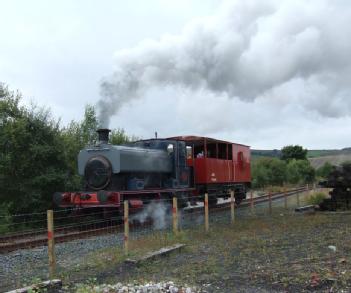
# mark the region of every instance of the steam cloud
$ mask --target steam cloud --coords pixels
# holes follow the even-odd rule
[[[248,101],[260,98],[273,98],[285,103],[296,99],[301,106],[317,111],[322,116],[337,117],[350,114],[351,110],[350,92],[351,88],[351,24],[351,6],[348,0],[332,1],[322,0],[300,1],[257,1],[238,1],[234,3],[224,3],[217,13],[211,17],[197,20],[187,25],[180,35],[167,35],[157,41],[145,40],[134,48],[118,51],[116,55],[116,71],[101,83],[101,98],[98,105],[100,111],[99,118],[102,126],[108,127],[110,118],[126,103],[134,99],[142,97],[146,90],[152,87],[173,86],[195,91],[201,89],[217,94]]]
[[[164,203],[162,202],[152,201],[151,203],[147,205],[145,209],[144,209],[139,213],[135,214],[131,219],[132,220],[136,220],[141,223],[145,223],[146,220],[151,219],[153,224],[154,229],[159,230],[166,228],[168,223],[169,223],[171,215],[169,211],[170,210],[168,206]]]

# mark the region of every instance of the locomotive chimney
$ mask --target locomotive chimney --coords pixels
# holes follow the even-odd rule
[[[102,129],[98,129],[96,132],[98,133],[98,138],[100,143],[102,143],[107,144],[109,140],[109,132],[111,132],[111,130],[106,128]]]

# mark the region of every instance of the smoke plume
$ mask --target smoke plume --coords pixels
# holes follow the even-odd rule
[[[170,222],[171,215],[169,207],[163,202],[153,201],[145,207],[141,212],[136,214],[132,217],[131,216],[131,220],[135,220],[143,224],[146,221],[150,219],[152,220],[153,228],[157,230],[160,230],[166,228],[168,223]]]
[[[351,60],[350,56],[351,48],[351,6],[348,0],[332,1],[322,0],[300,1],[295,0],[273,1],[248,0],[231,3],[224,3],[215,15],[188,23],[180,35],[167,35],[158,40],[145,40],[136,47],[116,52],[116,69],[111,76],[104,79],[101,85],[101,98],[98,104],[100,112],[99,118],[103,126],[108,126],[110,118],[126,103],[134,99],[142,97],[147,89],[154,87],[173,86],[195,91],[201,89],[216,94],[247,101],[251,101],[259,97],[281,99],[281,103],[287,103],[291,99],[298,99],[301,106],[313,109],[321,115],[332,117],[351,114],[350,92]],[[299,85],[299,91],[294,88],[295,84]]]

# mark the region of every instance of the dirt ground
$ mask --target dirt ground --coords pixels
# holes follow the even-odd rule
[[[171,280],[181,284],[187,284],[196,286],[206,292],[303,292],[307,291],[330,292],[351,292],[351,213],[325,214],[321,213],[309,214],[293,214],[282,209],[276,209],[271,217],[262,215],[245,219],[238,219],[234,225],[226,224],[221,224],[211,227],[209,234],[205,234],[202,227],[182,232],[176,238],[169,234],[157,234],[138,240],[131,241],[130,253],[128,257],[132,258],[141,255],[152,248],[156,248],[178,242],[185,243],[186,247],[180,252],[148,262],[138,266],[124,265],[122,251],[112,250],[101,251],[88,258],[92,261],[85,268],[81,268],[73,273],[67,272],[66,281],[76,282],[89,276],[94,272],[94,282],[99,284],[104,283],[131,282],[136,281],[141,282]]]

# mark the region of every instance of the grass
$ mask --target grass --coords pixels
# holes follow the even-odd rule
[[[76,282],[96,276],[97,283],[124,283],[158,281],[173,281],[179,284],[187,284],[200,287],[210,292],[216,292],[279,291],[300,292],[311,290],[328,290],[332,287],[336,290],[349,292],[351,287],[351,218],[351,214],[333,215],[320,213],[314,214],[294,214],[290,211],[275,206],[273,216],[264,215],[248,218],[236,219],[235,225],[225,224],[211,225],[209,234],[204,233],[203,225],[183,231],[177,236],[167,233],[157,233],[130,241],[130,253],[127,257],[121,249],[105,249],[86,256],[87,263],[76,272],[67,271],[66,281]],[[188,245],[179,253],[157,259],[138,266],[127,266],[123,261],[128,257],[133,258],[169,245],[180,242]],[[301,196],[301,203],[304,204],[317,196],[312,192],[308,197]],[[289,205],[296,205],[296,197],[289,197]],[[336,251],[331,250],[328,246],[336,246]]]
[[[188,249],[183,257],[178,257],[170,261],[159,260],[154,262],[152,266],[137,269],[129,278],[140,276],[147,279],[156,276],[163,278],[172,278],[185,283],[194,282],[198,285],[207,282],[224,290],[236,285],[260,287],[268,285],[269,289],[275,289],[295,288],[301,290],[308,287],[312,274],[317,274],[321,280],[319,285],[324,284],[335,278],[342,284],[347,284],[351,276],[344,263],[339,265],[338,259],[345,259],[349,262],[348,252],[351,246],[342,239],[350,230],[347,224],[339,230],[333,233],[328,228],[320,229],[330,224],[330,219],[322,215],[297,217],[291,216],[282,217],[278,215],[271,218],[256,219],[249,222],[237,223],[235,227],[221,226],[206,236],[200,231],[193,231],[188,243]],[[327,250],[329,245],[334,245],[338,247],[338,253],[334,255],[332,251]]]

